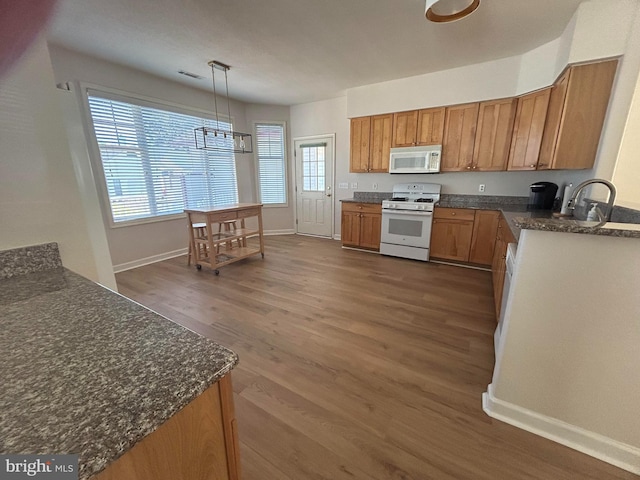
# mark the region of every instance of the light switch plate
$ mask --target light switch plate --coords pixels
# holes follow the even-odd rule
[[[357,189],[358,187],[358,183],[356,182],[352,182],[351,185],[351,189]]]
[[[338,188],[343,189],[348,189],[349,187],[349,186],[348,182],[342,182],[338,184]]]

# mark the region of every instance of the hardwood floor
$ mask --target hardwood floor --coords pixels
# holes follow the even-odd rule
[[[481,396],[492,379],[494,318],[491,277],[488,272],[394,258],[342,249],[337,241],[292,235],[266,238],[266,254],[221,268],[219,278],[205,268],[201,271],[186,267],[186,256],[117,274],[119,292],[236,351],[241,359],[233,374],[244,480],[388,479],[485,480],[506,479],[629,479],[638,477],[598,460],[486,416],[481,407]]]

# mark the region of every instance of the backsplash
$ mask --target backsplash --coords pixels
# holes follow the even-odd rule
[[[353,195],[354,200],[368,201],[370,202],[377,201],[382,202],[382,200],[390,199],[393,195],[392,192],[364,192],[356,191]]]
[[[57,243],[48,243],[39,245],[23,247],[4,251],[0,251],[0,279],[4,279],[19,275],[24,275],[36,272],[63,267],[60,257]]]
[[[440,201],[440,205],[446,205],[450,207],[460,207],[458,208],[471,207],[480,208],[486,205],[494,208],[496,205],[501,206],[526,206],[528,202],[528,197],[510,196],[473,195],[441,194]]]

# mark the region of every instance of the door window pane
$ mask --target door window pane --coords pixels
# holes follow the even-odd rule
[[[302,156],[303,191],[310,192],[325,192],[325,158],[326,146],[301,146]]]

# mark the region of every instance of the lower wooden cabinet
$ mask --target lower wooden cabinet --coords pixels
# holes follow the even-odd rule
[[[431,242],[430,247],[430,257],[436,259],[454,260],[468,263],[474,228],[475,211],[471,209],[445,208],[436,207],[434,210],[434,218],[432,226]]]
[[[377,204],[356,203],[350,202],[342,202],[341,235],[342,245],[345,246],[375,250],[379,250],[380,246],[381,228],[381,205]]]
[[[485,266],[491,266],[500,214],[498,211],[435,207],[434,212],[434,218],[432,230],[430,253],[430,258],[465,262]]]
[[[475,214],[474,228],[469,257],[469,262],[472,263],[487,266],[492,265],[493,256],[499,221],[501,213],[497,211],[485,210],[477,210]]]
[[[92,478],[96,480],[164,480],[187,479],[220,480],[240,480],[239,448],[230,374],[227,374],[163,424],[155,431],[140,441],[104,470]]]

